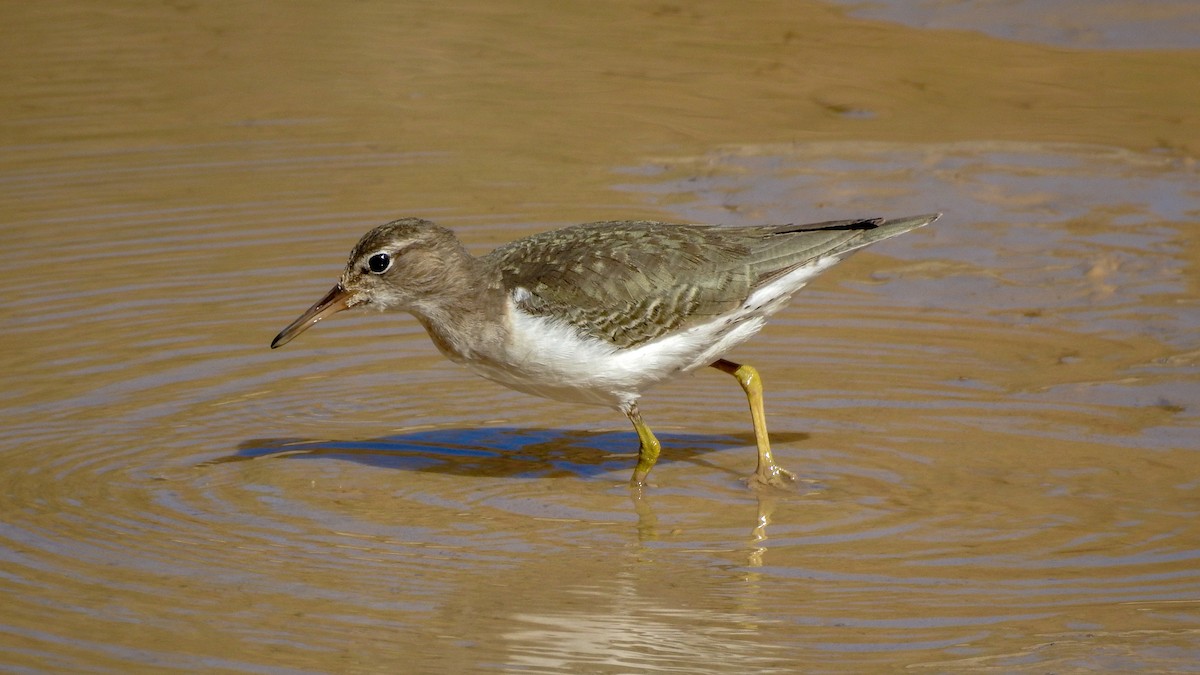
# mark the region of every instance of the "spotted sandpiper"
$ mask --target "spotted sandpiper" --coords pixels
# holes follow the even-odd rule
[[[278,348],[332,313],[359,306],[411,312],[445,356],[484,377],[523,392],[557,400],[606,405],[622,411],[632,423],[641,444],[631,484],[640,488],[660,454],[660,444],[640,415],[637,403],[644,390],[676,375],[709,366],[735,376],[748,398],[759,458],[751,483],[784,486],[795,476],[776,464],[768,441],[759,373],[752,367],[723,359],[723,355],[755,334],[809,280],[859,248],[934,222],[940,213],[894,219],[843,220],[811,224],[734,227],[637,221],[595,222],[537,234],[505,244],[481,258],[470,255],[451,231],[419,218],[400,219],[372,229],[355,246],[340,280],[326,295],[275,337],[270,346]]]

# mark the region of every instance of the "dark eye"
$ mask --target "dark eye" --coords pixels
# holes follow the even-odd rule
[[[377,274],[381,274],[388,270],[392,263],[392,259],[390,255],[386,253],[378,253],[371,256],[368,261],[368,266],[371,272]]]

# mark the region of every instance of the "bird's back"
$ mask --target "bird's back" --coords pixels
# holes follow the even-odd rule
[[[520,309],[532,315],[547,316],[569,323],[585,335],[603,339],[619,347],[635,346],[736,310],[756,291],[802,267],[827,258],[825,267],[856,249],[934,221],[936,214],[893,220],[851,220],[802,225],[777,225],[742,227],[670,224],[650,221],[611,221],[591,223],[533,235],[498,248],[484,259],[498,271],[501,285],[516,298]]]

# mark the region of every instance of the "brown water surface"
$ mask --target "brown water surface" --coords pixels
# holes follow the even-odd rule
[[[4,226],[0,490],[0,671],[511,672],[989,672],[1194,671],[1200,655],[1200,200],[1197,170],[1200,51],[1018,42],[1001,31],[927,30],[845,14],[846,8],[812,3],[342,3],[6,3],[0,126],[0,217]],[[713,370],[650,391],[641,407],[666,448],[644,496],[626,488],[637,440],[618,412],[537,400],[483,381],[442,359],[410,316],[341,315],[273,353],[269,339],[327,289],[361,232],[394,216],[421,215],[453,226],[476,252],[527,233],[591,219],[647,217],[737,224],[918,213],[945,210],[943,221],[860,253],[815,282],[735,357],[763,371],[776,456],[804,478],[794,493],[753,493],[739,479],[753,470],[754,450],[741,390]],[[1103,33],[1143,4],[1107,0],[1086,34]],[[954,26],[971,26],[972,2],[960,2]]]

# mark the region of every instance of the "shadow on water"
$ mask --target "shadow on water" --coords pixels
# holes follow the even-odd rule
[[[620,477],[623,482],[636,463],[637,434],[630,432],[600,432],[539,428],[491,427],[432,429],[362,440],[252,439],[241,442],[233,454],[199,463],[198,467],[260,459],[340,459],[380,468],[461,476],[530,478],[573,477],[587,479]],[[755,443],[753,434],[712,435],[663,433],[658,435],[664,449],[658,464],[688,461],[712,470],[734,472],[704,459],[705,454],[737,447],[753,456]],[[789,493],[746,489],[746,496],[757,501],[757,509],[746,544],[746,566],[761,567],[766,550],[767,530],[779,499]],[[656,541],[666,537],[649,495],[640,490],[630,490],[629,498],[637,518],[636,529],[639,542]],[[806,441],[810,434],[781,432],[771,437],[778,444]],[[800,482],[792,496],[808,494],[813,487],[808,480]]]
[[[203,462],[202,466],[272,457],[287,458],[334,458],[382,468],[456,475],[532,478],[571,476],[591,478],[615,472],[632,471],[639,441],[633,432],[602,432],[536,428],[490,427],[424,430],[364,440],[296,439],[250,439],[239,443],[234,454]],[[687,461],[708,465],[703,458],[707,453],[739,446],[753,453],[753,434],[706,435],[665,433],[658,436],[664,448],[658,464]],[[789,443],[808,439],[808,433],[784,433],[772,434],[774,443]]]

